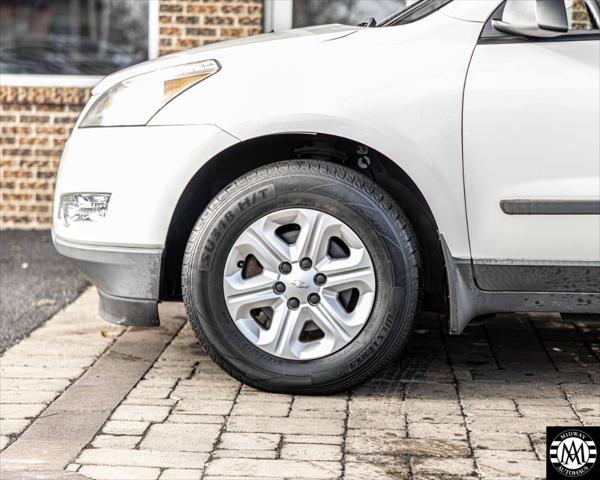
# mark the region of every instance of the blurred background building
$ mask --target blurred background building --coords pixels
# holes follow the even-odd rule
[[[404,7],[405,0],[0,0],[0,122],[1,126],[0,193],[0,228],[48,228],[51,222],[54,181],[62,150],[70,132],[94,85],[105,75],[148,59],[205,44],[270,31],[302,26],[337,22],[356,24],[371,15],[381,19]]]
[[[382,20],[415,0],[0,0],[0,173],[0,228],[48,228],[51,224],[54,181],[62,150],[70,132],[94,85],[105,75],[142,61],[204,44],[275,30],[329,23],[357,24],[371,17]],[[572,3],[572,21],[577,21],[577,9],[582,0],[565,0]]]

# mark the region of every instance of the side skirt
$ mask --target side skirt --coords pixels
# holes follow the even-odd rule
[[[541,292],[519,291],[491,291],[481,290],[476,284],[472,261],[453,258],[443,237],[440,235],[446,266],[449,291],[449,303],[450,309],[449,330],[451,334],[460,334],[473,318],[485,314],[507,312],[549,312],[572,313],[600,313],[600,292],[591,293],[581,292]]]

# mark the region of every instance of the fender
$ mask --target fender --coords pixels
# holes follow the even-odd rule
[[[362,29],[342,37],[307,44],[286,43],[285,49],[276,42],[267,43],[255,54],[242,55],[233,53],[220,55],[218,50],[206,52],[221,63],[222,71],[185,92],[155,115],[150,125],[197,124],[214,124],[241,141],[285,132],[321,133],[350,139],[375,149],[398,164],[421,190],[453,255],[458,258],[470,258],[464,199],[462,160],[462,104],[464,83],[471,55],[484,23],[464,21],[437,12],[414,24],[386,28]]]

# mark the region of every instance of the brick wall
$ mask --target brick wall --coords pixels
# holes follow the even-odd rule
[[[56,173],[62,150],[80,112],[90,93],[88,89],[74,88],[44,88],[0,87],[0,123],[1,127],[0,144],[1,151],[0,164],[0,226],[7,228],[48,228],[52,219],[52,200]]]
[[[262,33],[263,9],[262,0],[160,0],[160,51],[161,55],[218,41]]]
[[[52,220],[52,203],[56,172],[64,144],[90,93],[89,89],[73,88],[41,88],[0,86],[0,228],[50,228]],[[262,29],[262,0],[160,0],[160,51],[161,55],[222,40],[260,33]]]

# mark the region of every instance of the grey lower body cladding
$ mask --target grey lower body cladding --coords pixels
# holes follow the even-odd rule
[[[473,262],[474,277],[479,288],[488,291],[526,291],[576,293],[596,292],[600,294],[600,262],[531,262],[523,263],[508,261],[485,260]]]
[[[76,266],[91,282],[97,286],[100,298],[100,314],[106,320],[116,324],[138,326],[159,326],[158,310],[162,249],[107,247],[96,245],[90,246],[69,242],[53,235],[54,243],[58,252],[72,261]]]
[[[474,262],[470,260],[456,259],[451,256],[445,240],[441,238],[445,258],[449,289],[450,319],[450,333],[459,335],[473,318],[484,314],[504,312],[600,313],[600,262],[572,262],[557,264],[546,262],[519,264],[512,262]]]

